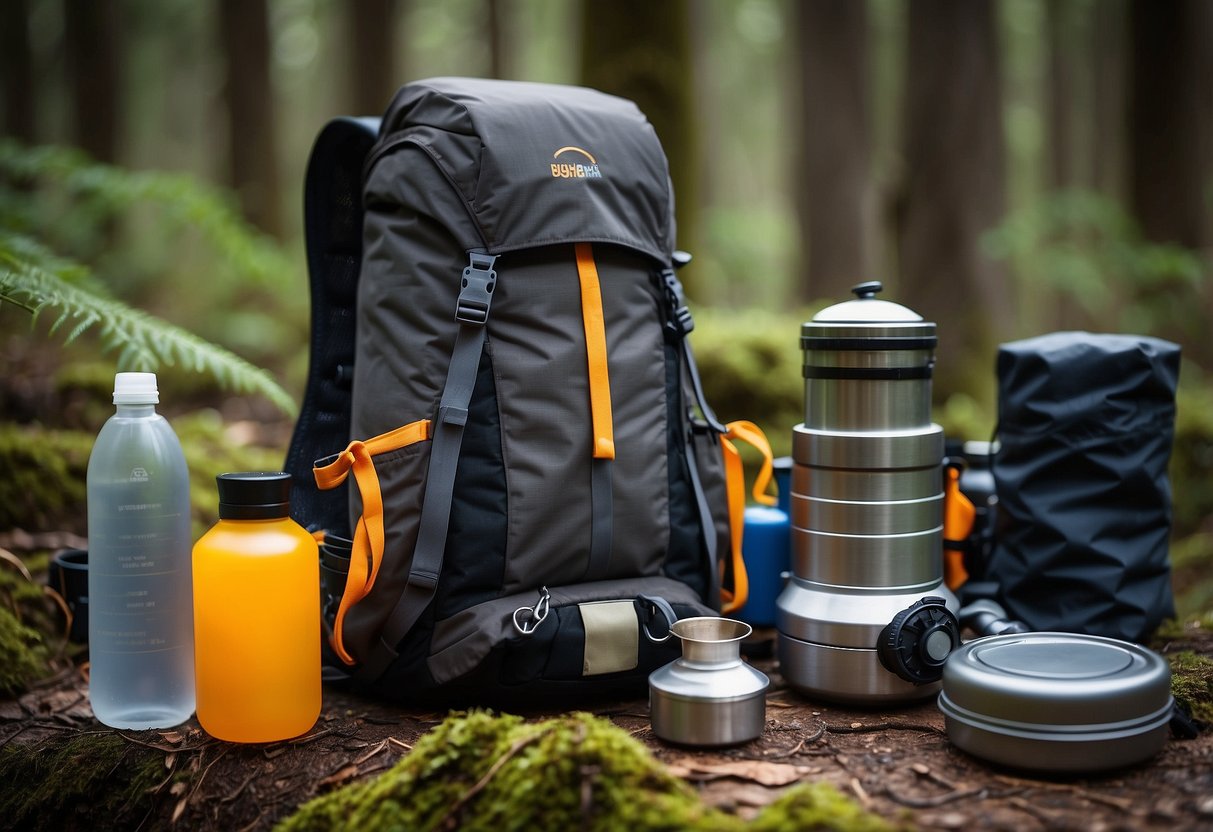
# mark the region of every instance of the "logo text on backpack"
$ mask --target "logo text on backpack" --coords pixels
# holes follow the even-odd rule
[[[602,174],[596,161],[592,155],[584,149],[574,146],[566,146],[557,150],[553,155],[553,159],[560,159],[564,154],[573,153],[581,154],[589,163],[552,162],[550,166],[553,178],[601,178]]]

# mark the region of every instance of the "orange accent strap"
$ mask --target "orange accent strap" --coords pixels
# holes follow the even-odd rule
[[[744,441],[756,448],[763,456],[762,465],[754,483],[752,493],[755,500],[766,505],[776,505],[777,499],[765,492],[773,481],[772,474],[773,453],[763,431],[749,421],[737,421],[726,424],[727,433],[720,438],[725,468],[730,531],[730,562],[733,588],[721,587],[722,614],[732,613],[744,606],[748,598],[748,578],[742,553],[742,540],[744,528],[745,498],[744,470],[740,454],[732,440]],[[727,572],[723,563],[720,572],[722,576]]]
[[[581,302],[586,344],[591,411],[593,430],[593,458],[614,459],[615,452],[607,350],[605,334],[605,322],[599,278],[590,243],[579,243],[574,245],[581,292]]]
[[[361,497],[363,512],[356,526],[346,585],[335,617],[331,645],[340,659],[350,665],[357,663],[345,648],[343,638],[343,621],[349,609],[369,594],[376,580],[383,558],[385,541],[382,494],[372,458],[376,455],[408,446],[431,437],[431,420],[419,420],[366,441],[353,440],[331,463],[313,469],[315,480],[320,490],[328,490],[343,484],[352,470]]]
[[[968,581],[969,576],[963,562],[963,552],[947,544],[960,545],[971,533],[975,521],[976,511],[972,502],[959,488],[960,468],[954,464],[950,464],[945,467],[944,525],[943,536],[945,542],[944,561],[945,583],[949,589],[955,590]]]

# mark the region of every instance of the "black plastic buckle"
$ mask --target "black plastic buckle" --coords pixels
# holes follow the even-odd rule
[[[455,319],[461,323],[476,326],[482,326],[487,322],[494,288],[497,276],[493,268],[496,257],[485,253],[469,252],[469,265],[462,271],[461,291],[458,299]]]
[[[667,268],[661,271],[660,278],[664,291],[667,310],[667,324],[679,337],[684,337],[694,330],[694,320],[686,303],[686,299],[680,282],[676,276],[674,269]]]

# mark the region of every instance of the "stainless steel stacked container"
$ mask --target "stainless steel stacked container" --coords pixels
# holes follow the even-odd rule
[[[875,298],[882,285],[874,281],[854,287],[857,298],[827,308],[801,327],[805,385],[805,422],[794,428],[791,498],[792,576],[777,602],[778,646],[781,673],[795,689],[824,698],[865,704],[935,695],[946,656],[959,645],[956,599],[943,584],[943,431],[929,415],[936,326],[903,306]]]

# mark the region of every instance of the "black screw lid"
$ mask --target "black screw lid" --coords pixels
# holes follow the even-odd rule
[[[940,679],[948,655],[960,646],[960,628],[955,617],[947,607],[944,599],[937,596],[926,596],[899,613],[881,632],[877,646],[878,657],[885,668],[899,677],[916,685],[931,683]]]
[[[256,519],[272,519],[288,517],[292,477],[288,472],[239,472],[221,474],[216,477],[219,499],[219,515],[221,519],[249,520]]]

